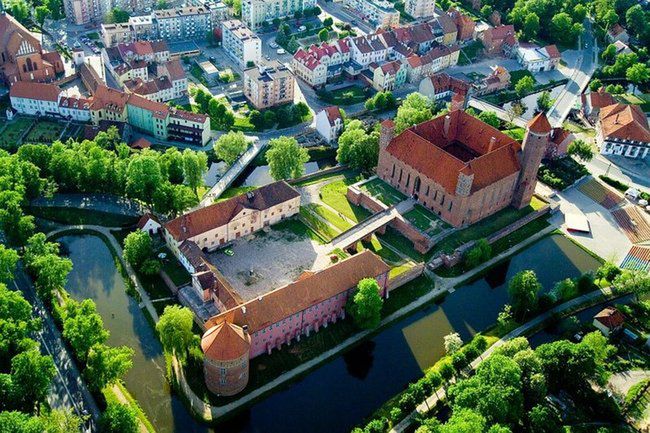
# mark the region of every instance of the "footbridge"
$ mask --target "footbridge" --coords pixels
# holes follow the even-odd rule
[[[340,249],[345,250],[356,245],[357,242],[364,239],[369,239],[375,232],[384,233],[387,225],[395,219],[400,217],[399,212],[394,208],[390,208],[375,214],[351,228],[332,239],[331,244],[333,249]]]

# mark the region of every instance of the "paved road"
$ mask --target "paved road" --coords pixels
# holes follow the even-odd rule
[[[592,31],[592,24],[587,18],[584,23],[585,27],[585,31],[582,36],[580,43],[583,50],[578,60],[578,64],[576,70],[560,95],[556,99],[555,103],[548,113],[548,119],[552,126],[561,126],[590,80],[597,66],[597,58],[598,52],[597,43]]]
[[[597,153],[591,161],[585,164],[591,173],[596,177],[599,175],[606,175],[641,190],[645,190],[650,188],[650,160],[642,161],[631,160],[621,156],[607,158],[601,154]],[[634,165],[628,168],[629,165]]]
[[[53,319],[48,311],[37,296],[36,291],[30,279],[19,264],[15,273],[14,287],[22,292],[26,300],[30,302],[33,307],[35,316],[42,319],[42,330],[36,335],[42,354],[52,356],[56,369],[56,374],[52,382],[48,401],[53,408],[71,408],[79,415],[90,415],[87,426],[92,431],[96,431],[96,425],[100,412],[94,399],[90,393],[81,377],[80,371],[64,343],[61,335]]]

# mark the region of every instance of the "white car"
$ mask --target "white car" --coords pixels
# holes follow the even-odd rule
[[[278,48],[278,44],[273,41],[270,41],[269,44],[270,47],[274,49]]]
[[[278,55],[282,55],[286,53],[286,50],[282,48],[280,48],[276,50],[276,52]]]

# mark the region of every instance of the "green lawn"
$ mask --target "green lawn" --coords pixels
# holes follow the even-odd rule
[[[300,238],[309,238],[319,243],[324,243],[324,239],[318,234],[310,228],[297,218],[293,217],[288,219],[283,220],[271,226],[271,229],[281,231],[292,234]]]
[[[522,69],[522,70],[511,71],[510,73],[511,77],[511,85],[513,89],[519,80],[527,76],[531,77],[533,80],[534,84],[538,84],[535,78],[531,72],[526,69]]]
[[[312,203],[305,206],[312,212],[315,213],[328,221],[332,224],[338,229],[342,232],[350,229],[353,225],[345,219],[340,216],[335,212],[328,208],[318,204]]]
[[[622,95],[618,95],[617,98],[622,102],[629,104],[640,105],[644,112],[650,112],[650,94],[635,95],[627,93]]]
[[[60,135],[65,128],[65,124],[60,122],[45,121],[41,120],[33,126],[33,127],[23,140],[24,143],[43,143],[48,144],[59,139]]]
[[[241,195],[254,190],[258,188],[257,186],[242,186],[240,187],[231,187],[225,190],[215,201],[216,203],[227,200],[227,199]]]
[[[579,163],[569,156],[558,159],[544,161],[538,172],[538,179],[542,182],[551,187],[559,190],[563,190],[572,185],[580,178],[589,173],[588,169],[583,165]]]
[[[403,217],[420,230],[431,236],[438,234],[443,230],[449,228],[450,226],[432,212],[417,203],[413,209],[404,214]]]
[[[372,91],[370,88],[353,85],[332,91],[325,92],[323,91],[316,92],[319,98],[331,104],[339,106],[346,106],[364,102],[372,95]]]
[[[33,123],[33,119],[19,117],[10,122],[6,122],[4,129],[0,130],[0,148],[10,151],[16,151],[20,143],[18,141],[20,137]]]
[[[347,178],[332,182],[321,188],[320,195],[323,202],[327,204],[353,221],[358,222],[370,216],[370,212],[360,206],[356,206],[349,202],[346,196],[347,187],[357,181],[354,179]]]
[[[123,227],[132,226],[137,223],[139,217],[132,217],[119,214],[108,213],[95,210],[63,207],[28,207],[26,212],[36,217],[45,219],[68,225],[97,225],[109,227]]]
[[[478,41],[474,41],[461,49],[461,54],[460,52],[458,64],[462,66],[470,63],[470,60],[473,61],[476,59],[483,48],[482,42]]]
[[[335,237],[340,233],[328,224],[324,222],[316,216],[315,212],[306,207],[300,207],[300,215],[310,229],[314,230],[319,236],[327,242],[331,241]]]
[[[357,181],[362,179],[361,175],[357,171],[353,170],[348,170],[344,171],[325,173],[306,180],[294,183],[293,184],[294,187],[302,187],[312,185],[319,183],[324,182],[330,179],[340,177],[353,180],[352,184]]]
[[[181,286],[190,283],[191,279],[190,275],[166,246],[164,246],[157,251],[157,254],[162,252],[166,254],[166,258],[161,261],[163,270],[177,286]]]
[[[364,183],[360,186],[360,189],[368,193],[388,206],[396,205],[396,204],[408,198],[404,194],[399,191],[379,178],[376,178],[372,180]]]
[[[506,135],[507,135],[516,140],[521,141],[522,141],[524,137],[525,131],[523,128],[517,127],[519,128],[507,129],[503,131]]]

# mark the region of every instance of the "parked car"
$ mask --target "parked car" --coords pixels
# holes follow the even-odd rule
[[[299,27],[299,31],[302,32],[306,30],[306,26],[302,25]]]
[[[286,50],[282,48],[280,48],[276,50],[276,52],[279,56],[280,55],[286,54]]]

